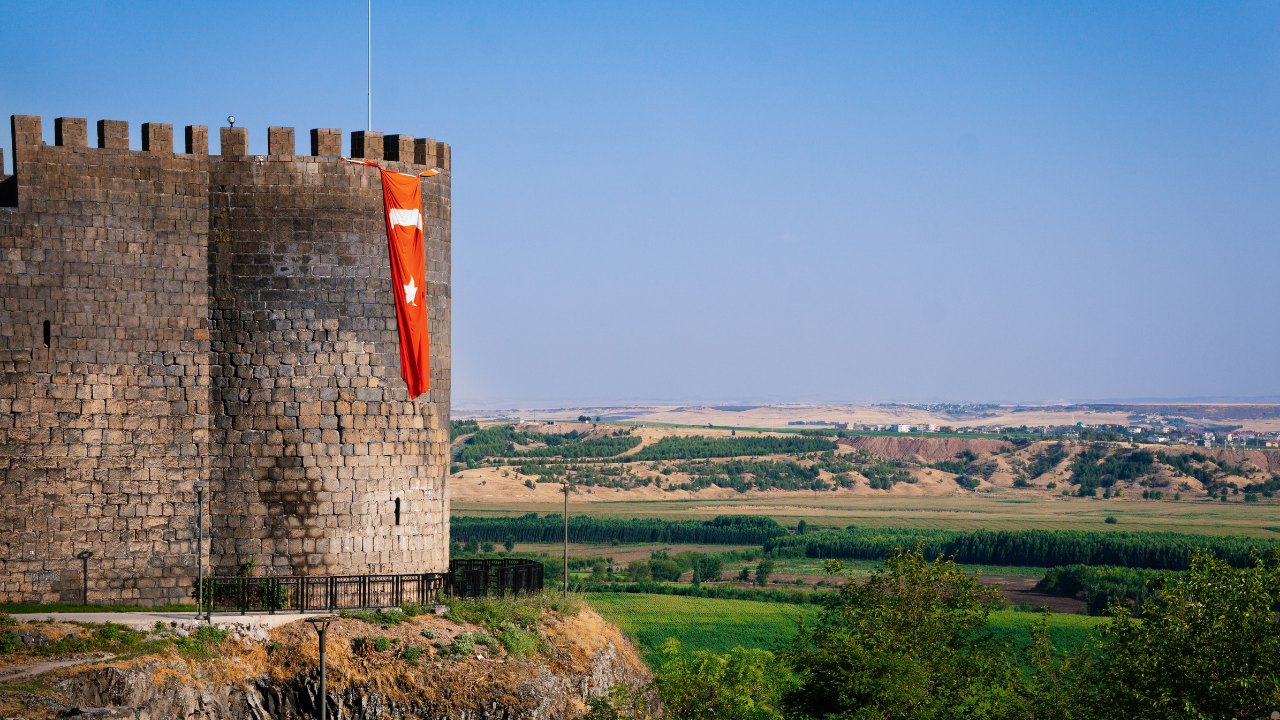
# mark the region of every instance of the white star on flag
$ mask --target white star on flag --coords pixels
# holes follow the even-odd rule
[[[405,302],[412,305],[416,305],[416,296],[418,289],[415,284],[414,278],[411,275],[409,283],[403,286],[406,298]]]

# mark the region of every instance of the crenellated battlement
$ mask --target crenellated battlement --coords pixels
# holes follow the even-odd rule
[[[301,139],[292,127],[269,127],[266,155],[248,155],[250,128],[218,128],[219,155],[211,155],[208,126],[142,123],[140,149],[131,149],[125,121],[54,118],[54,145],[44,143],[40,116],[13,115],[13,175],[0,177],[0,508],[0,602],[79,602],[87,581],[90,602],[157,604],[187,601],[197,572],[196,512],[202,507],[205,569],[230,575],[250,560],[269,573],[308,575],[436,572],[447,568],[451,294],[451,182],[449,145],[431,139],[358,131],[350,133],[351,154],[399,171],[445,170],[420,181],[431,355],[431,391],[412,399],[401,376],[381,184],[376,169],[342,161],[342,130],[316,127]]]
[[[129,147],[129,126],[127,121],[101,120],[96,121],[96,144],[89,146],[87,118],[55,118],[55,147],[94,149],[148,153],[154,155],[209,155],[208,126],[185,125],[183,152],[174,151],[173,124],[148,122],[142,124],[142,149],[134,151]],[[403,134],[385,135],[379,132],[353,131],[350,135],[350,158],[397,162],[451,172],[449,144]],[[341,157],[342,130],[334,128],[315,128],[310,130],[310,154],[302,155],[297,152],[294,128],[273,126],[267,129],[268,153],[264,156],[252,156],[269,160],[303,157]],[[47,146],[43,141],[41,116],[12,115],[11,131],[15,163],[22,155],[22,148]],[[219,154],[224,157],[248,157],[249,129],[242,127],[220,127],[219,132]]]

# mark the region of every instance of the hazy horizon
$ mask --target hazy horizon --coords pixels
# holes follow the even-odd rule
[[[412,3],[373,2],[373,130],[446,140],[453,146],[453,396],[455,403],[579,403],[585,398],[761,398],[755,402],[1041,402],[1078,398],[1266,397],[1278,395],[1276,325],[1280,168],[1280,8],[1273,3],[1028,6],[1020,3],[936,4],[653,3],[640,5]],[[0,7],[0,22],[13,29],[0,54],[5,112],[43,115],[46,142],[58,116],[128,120],[135,150],[143,121],[209,125],[212,144],[229,114],[249,130],[250,152],[265,153],[267,126],[338,127],[347,133],[366,127],[365,3],[55,4],[18,1]],[[5,168],[13,166],[6,132]]]

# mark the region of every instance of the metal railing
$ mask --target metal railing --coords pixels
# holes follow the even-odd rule
[[[324,576],[207,577],[203,579],[204,602],[215,612],[303,612],[351,609],[397,607],[407,603],[427,604],[437,602],[442,594],[457,597],[482,597],[535,592],[543,588],[543,565],[539,561],[506,558],[487,560],[451,560],[448,573],[396,574]]]

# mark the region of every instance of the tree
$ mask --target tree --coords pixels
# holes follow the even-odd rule
[[[482,546],[483,552],[487,554],[494,552],[495,547],[494,543],[489,541],[485,541]]]
[[[797,524],[796,533],[797,535],[801,535],[805,533],[807,525],[805,520],[801,519]]]
[[[678,640],[669,639],[660,647],[661,661],[654,675],[653,685],[662,701],[668,718],[676,720],[781,720],[779,701],[789,682],[787,670],[776,661],[772,652],[756,649],[748,650],[739,646],[729,653],[722,655],[708,651],[697,651],[690,654],[682,654]]]
[[[741,582],[748,582],[749,580],[750,572],[748,567],[745,566],[741,568],[737,579]]]
[[[505,537],[503,544],[504,547],[507,552],[513,552],[516,544],[514,536],[515,535],[509,534]]]
[[[698,580],[707,581],[719,580],[723,570],[723,559],[716,555],[701,555],[697,560],[694,569],[695,576]]]
[[[645,582],[652,581],[653,577],[651,568],[648,561],[638,560],[629,563],[627,572],[630,582]]]
[[[1274,548],[1264,556],[1255,555],[1253,568],[1238,570],[1202,550],[1195,553],[1190,568],[1175,582],[1170,575],[1152,582],[1156,595],[1141,604],[1142,621],[1134,620],[1127,605],[1112,604],[1113,623],[1103,628],[1102,653],[1084,681],[1076,685],[1077,702],[1126,718],[1190,718],[1265,717],[1280,706],[1280,628],[1272,611],[1280,600],[1280,554]]]
[[[600,559],[593,562],[592,565],[592,569],[591,580],[594,582],[604,582],[606,579],[606,564],[604,560]]]
[[[476,537],[472,536],[467,541],[465,547],[465,551],[469,553],[474,553],[478,551],[479,547],[479,542]]]
[[[985,630],[991,605],[999,598],[998,588],[984,587],[949,559],[926,560],[919,547],[906,553],[897,547],[864,583],[853,582],[853,572],[810,629],[802,624],[784,656],[800,678],[797,687],[785,697],[786,708],[799,716],[821,718],[966,718],[999,716],[1009,711],[1011,683],[1020,679],[1019,670],[1005,659],[1001,645]],[[828,574],[839,574],[845,569],[839,561],[828,562]]]
[[[758,564],[756,570],[756,584],[763,587],[767,584],[769,576],[772,574],[775,564],[773,560],[768,558],[762,558]]]
[[[579,415],[576,421],[584,423],[589,422],[591,418],[589,416],[585,415]]]
[[[648,561],[652,576],[654,580],[675,582],[679,581],[683,573],[676,561],[671,559],[660,558],[658,559],[652,559]]]

